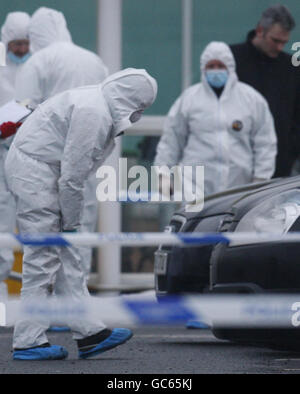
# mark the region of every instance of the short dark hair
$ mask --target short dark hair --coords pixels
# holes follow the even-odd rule
[[[280,24],[283,29],[287,31],[291,31],[295,26],[295,21],[290,12],[286,7],[280,4],[278,4],[270,7],[263,12],[261,17],[258,23],[259,26],[263,27],[264,30],[269,30],[272,26],[273,25],[277,23]]]

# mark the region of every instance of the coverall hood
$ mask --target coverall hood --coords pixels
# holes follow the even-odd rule
[[[40,7],[32,16],[31,21],[29,27],[29,34],[31,49],[33,53],[38,51],[54,43],[63,41],[68,42],[72,42],[71,35],[67,27],[66,21],[64,16],[61,12],[45,7]]]
[[[219,60],[224,63],[227,68],[229,75],[229,77],[224,90],[228,91],[236,82],[238,80],[236,72],[236,67],[234,58],[232,53],[228,45],[223,42],[212,42],[208,44],[201,55],[200,59],[201,79],[206,89],[212,90],[207,81],[205,75],[205,68],[208,62],[215,59]]]
[[[13,12],[8,14],[2,27],[1,32],[1,40],[7,48],[8,43],[14,40],[18,40],[29,39],[29,29],[30,17],[27,13],[23,12]]]
[[[115,136],[121,132],[132,126],[134,122],[130,115],[138,111],[142,111],[149,107],[155,100],[157,93],[157,84],[155,79],[148,74],[145,70],[141,69],[129,68],[116,73],[105,79],[101,86],[104,97],[109,107],[112,116]]]

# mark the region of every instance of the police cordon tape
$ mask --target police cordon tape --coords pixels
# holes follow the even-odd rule
[[[76,328],[76,321],[86,319],[98,317],[110,326],[122,325],[133,326],[147,324],[183,324],[190,320],[199,320],[211,326],[260,328],[267,327],[277,327],[294,328],[300,326],[300,293],[288,295],[239,295],[235,296],[221,295],[206,295],[179,297],[166,297],[159,302],[153,296],[149,298],[144,296],[104,298],[94,297],[88,297],[76,302],[69,299],[51,297],[42,301],[32,299],[26,303],[19,300],[10,300],[0,303],[0,326],[13,326],[17,318],[24,317],[44,322],[45,326],[56,324],[68,325]],[[24,245],[31,246],[58,246],[62,247],[79,246],[99,247],[111,244],[116,244],[122,246],[146,246],[173,245],[184,247],[223,243],[232,246],[253,243],[280,242],[300,242],[300,233],[296,232],[284,234],[272,233],[166,233],[82,233],[18,234],[0,234],[0,248],[17,248]]]
[[[201,321],[211,327],[231,327],[264,328],[268,327],[281,328],[296,328],[300,326],[300,294],[268,295],[219,295],[171,296],[167,296],[158,301],[153,293],[136,295],[113,297],[99,297],[91,296],[75,301],[68,298],[49,297],[43,300],[30,299],[25,302],[17,299],[0,302],[0,326],[13,326],[18,318],[27,319],[38,322],[46,327],[50,325],[66,325],[75,331],[77,321],[102,320],[110,327],[123,326],[132,327],[148,325],[183,325],[189,320]]]
[[[300,232],[293,232],[284,234],[276,233],[268,233],[240,232],[206,233],[196,232],[190,233],[186,232],[178,233],[159,232],[131,233],[67,233],[29,234],[20,234],[0,233],[0,248],[18,248],[25,245],[30,246],[58,246],[62,247],[73,246],[99,247],[114,244],[121,246],[141,246],[157,246],[161,245],[186,247],[197,246],[205,244],[215,244],[222,243],[231,246],[243,245],[252,243],[283,242],[300,242]]]

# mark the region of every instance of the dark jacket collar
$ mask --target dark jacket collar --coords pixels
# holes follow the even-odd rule
[[[272,58],[267,55],[259,49],[253,45],[252,41],[255,36],[255,30],[252,30],[248,32],[246,42],[250,51],[260,60],[266,62],[273,62],[277,60],[279,58]]]

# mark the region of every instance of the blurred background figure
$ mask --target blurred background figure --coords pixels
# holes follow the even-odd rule
[[[290,54],[284,52],[283,49],[289,40],[291,31],[295,28],[294,18],[286,7],[282,5],[274,5],[264,11],[255,29],[249,32],[245,43],[232,45],[231,48],[235,58],[238,77],[241,81],[249,84],[259,91],[267,100],[274,119],[278,142],[278,152],[274,177],[289,176],[295,159],[300,154],[300,70],[292,65]]]
[[[30,16],[24,12],[13,12],[8,14],[1,30],[1,40],[6,47],[6,66],[0,68],[0,79],[1,83],[0,96],[0,107],[15,97],[15,82],[17,74],[30,55],[29,48],[29,38],[28,29],[30,20]],[[16,219],[15,218],[15,205],[13,197],[8,190],[4,172],[4,163],[12,138],[3,139],[4,134],[0,135],[0,232],[15,232]],[[14,255],[12,250],[0,248],[0,297],[5,297],[7,294],[6,284],[2,281],[8,277],[14,261]]]
[[[94,53],[78,46],[73,43],[63,14],[55,10],[44,7],[40,7],[32,16],[29,29],[30,44],[33,55],[19,74],[16,83],[16,99],[21,101],[25,99],[30,99],[30,106],[34,108],[49,98],[63,91],[82,86],[98,84],[102,82],[108,74],[108,70],[100,58]],[[98,205],[96,194],[97,180],[95,174],[91,174],[85,185],[85,204],[82,222],[81,231],[92,232],[96,232]],[[81,253],[87,279],[90,273],[92,252],[92,248],[81,248]]]
[[[205,195],[216,193],[235,186],[253,182],[266,180],[272,177],[275,168],[276,140],[273,119],[266,101],[261,95],[249,85],[239,82],[235,70],[235,61],[228,45],[222,42],[212,42],[205,49],[201,56],[201,82],[190,87],[179,97],[169,111],[166,121],[163,134],[158,145],[155,161],[155,165],[171,167],[175,165],[190,166],[204,166],[204,181]],[[189,187],[195,190],[202,186],[197,184],[194,176]]]
[[[60,12],[46,7],[40,7],[32,16],[29,28],[30,46],[33,56],[23,69],[16,82],[16,98],[19,100],[30,99],[30,103],[33,108],[52,96],[62,91],[81,86],[102,82],[108,76],[108,70],[100,58],[94,53],[74,44],[71,37],[64,15]]]
[[[30,56],[29,47],[29,36],[28,29],[30,20],[30,16],[24,12],[13,12],[8,14],[1,30],[1,40],[6,47],[7,54],[6,59],[6,66],[0,69],[1,86],[0,95],[0,106],[5,104],[9,101],[14,98],[15,92],[15,85],[16,75],[20,68]]]

